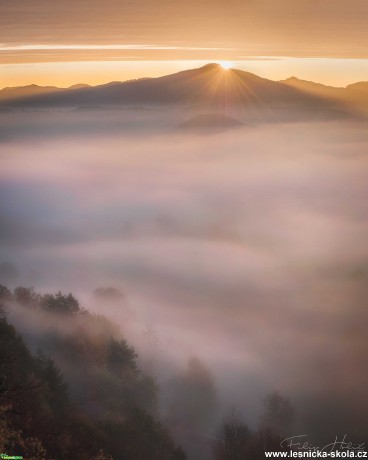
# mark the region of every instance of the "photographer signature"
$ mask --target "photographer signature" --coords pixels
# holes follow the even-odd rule
[[[364,451],[365,449],[364,443],[359,444],[351,442],[347,440],[347,435],[345,434],[340,440],[338,436],[336,436],[333,442],[321,447],[319,446],[313,446],[307,439],[308,435],[302,435],[292,436],[284,439],[279,445],[283,448],[288,448],[291,450],[302,450],[311,451],[330,452],[338,450],[360,451]]]

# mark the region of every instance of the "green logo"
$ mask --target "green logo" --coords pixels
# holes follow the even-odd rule
[[[10,460],[11,459],[15,460],[16,459],[22,460],[23,458],[23,456],[10,456],[6,454],[2,453],[1,455],[0,453],[0,458],[5,460],[6,459]]]

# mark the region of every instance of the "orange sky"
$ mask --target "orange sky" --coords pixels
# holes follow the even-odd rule
[[[368,0],[241,0],[87,0],[65,0],[58,2],[46,0],[5,0],[0,3],[0,87],[33,83],[66,86],[79,82],[94,84],[143,76],[157,76],[209,62],[230,61],[237,67],[251,71],[272,79],[281,79],[292,75],[336,85],[342,85],[361,80],[368,80]]]

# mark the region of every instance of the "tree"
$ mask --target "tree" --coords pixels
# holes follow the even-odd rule
[[[260,427],[258,431],[252,432],[242,420],[235,410],[231,410],[223,420],[221,425],[216,434],[212,447],[214,460],[264,460],[265,455],[264,451],[280,451],[284,449],[281,446],[282,438],[276,434],[268,427],[264,426]]]
[[[143,373],[137,366],[135,351],[122,337],[118,327],[104,317],[93,315],[81,309],[72,294],[64,295],[60,292],[54,295],[39,296],[32,288],[20,288],[15,291],[18,301],[26,308],[30,305],[36,306],[27,315],[43,316],[43,326],[32,339],[32,345],[37,345],[50,352],[50,356],[42,352],[33,356],[14,327],[8,323],[5,317],[0,318],[0,406],[6,416],[6,423],[0,418],[0,447],[33,460],[38,459],[112,460],[112,455],[117,460],[124,458],[132,460],[186,460],[182,449],[175,445],[169,433],[157,419],[157,398],[158,388],[153,379]],[[9,297],[9,291],[5,288],[0,291],[5,297]],[[66,334],[64,326],[68,325]],[[10,301],[9,308],[14,306]]]
[[[49,312],[60,314],[78,314],[80,311],[79,304],[76,298],[70,293],[67,295],[63,295],[59,290],[55,295],[47,294],[43,296],[40,302],[41,308]]]
[[[0,285],[0,301],[6,301],[11,300],[12,296],[12,295],[10,291],[6,286],[2,285]]]
[[[38,306],[41,296],[35,292],[33,287],[17,287],[14,291],[14,298],[16,302],[23,306],[31,307],[35,307]]]
[[[6,286],[0,285],[0,318],[6,317],[5,316],[6,309],[5,306],[5,302],[9,301],[12,299],[12,295],[10,291]]]
[[[244,460],[246,459],[252,434],[246,424],[242,422],[239,415],[232,409],[224,418],[216,434],[213,444],[213,455],[215,460]]]
[[[214,380],[209,370],[201,360],[195,357],[189,359],[185,373],[177,377],[171,382],[171,389],[172,395],[170,408],[169,409],[171,418],[175,419],[179,418],[184,423],[192,428],[199,429],[205,427],[208,423],[212,421],[217,404],[217,398]]]
[[[261,417],[261,428],[270,430],[272,432],[277,435],[286,435],[290,433],[294,417],[294,409],[289,400],[283,397],[279,393],[275,392],[268,395],[264,400],[264,406],[265,410],[263,415]]]
[[[7,413],[12,407],[4,405],[0,407],[0,452],[13,453],[17,455],[21,455],[30,460],[46,460],[46,451],[39,440],[40,439],[29,437],[25,437],[21,430],[12,427],[7,418]]]
[[[137,358],[137,355],[132,347],[130,347],[124,339],[119,341],[112,339],[109,344],[108,355],[107,359],[108,369],[115,375],[119,377],[123,376],[127,378],[136,377],[139,372],[136,363],[135,359]]]
[[[113,457],[119,459],[140,460],[185,460],[186,456],[181,448],[176,446],[172,440],[168,432],[161,423],[155,420],[151,415],[144,411],[139,409],[133,409],[124,422],[109,420],[102,423],[103,429],[109,440],[109,449]]]
[[[0,378],[1,384],[0,399],[0,403],[9,404],[12,408],[13,413],[19,417],[26,407],[34,403],[34,393],[40,387],[34,372],[34,365],[31,354],[25,345],[22,339],[13,326],[9,325],[6,319],[2,318],[0,321]]]
[[[41,351],[39,351],[35,359],[35,363],[38,369],[38,373],[43,385],[43,394],[49,406],[51,406],[55,414],[59,415],[67,410],[69,405],[68,392],[68,387],[61,372],[50,357]]]

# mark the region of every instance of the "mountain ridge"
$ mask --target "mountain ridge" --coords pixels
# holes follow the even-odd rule
[[[336,93],[345,90],[293,78],[282,81],[273,81],[243,70],[235,69],[224,69],[218,64],[212,63],[204,66],[154,78],[141,78],[132,80],[111,82],[100,85],[90,86],[82,84],[74,85],[68,88],[44,87],[33,85],[17,88],[6,88],[0,91],[0,106],[14,108],[76,108],[80,106],[135,106],[139,105],[156,106],[171,106],[219,108],[255,109],[261,111],[268,111],[276,109],[297,108],[309,111],[333,111],[342,113],[352,108],[347,106],[356,102],[357,96],[345,98]],[[357,93],[365,90],[365,82],[358,82],[346,91]]]
[[[83,83],[79,83],[73,84],[67,87],[62,87],[54,85],[41,85],[34,83],[30,83],[26,85],[12,86],[7,86],[0,89],[0,94],[12,90],[31,88],[39,88],[46,89],[46,88],[63,90],[72,89],[78,89],[84,87],[94,88],[114,84],[122,84],[142,80],[148,80],[162,78],[172,75],[176,75],[192,71],[193,70],[202,70],[214,68],[221,68],[221,65],[217,63],[210,63],[194,69],[188,69],[177,72],[173,74],[170,74],[158,77],[141,77],[125,80],[116,80],[94,85]],[[357,81],[344,86],[335,86],[311,80],[307,80],[294,76],[289,77],[281,80],[271,80],[243,70],[230,68],[225,70],[235,70],[246,73],[249,75],[254,75],[260,78],[271,81],[288,84],[294,81],[309,83],[329,88],[338,89],[345,89],[362,85],[368,85],[368,81]]]
[[[361,109],[368,111],[368,81],[363,81],[350,84],[344,87],[336,87],[297,78],[298,77],[291,77],[280,82],[283,83],[291,87],[293,87],[311,94],[317,95],[349,104]]]

